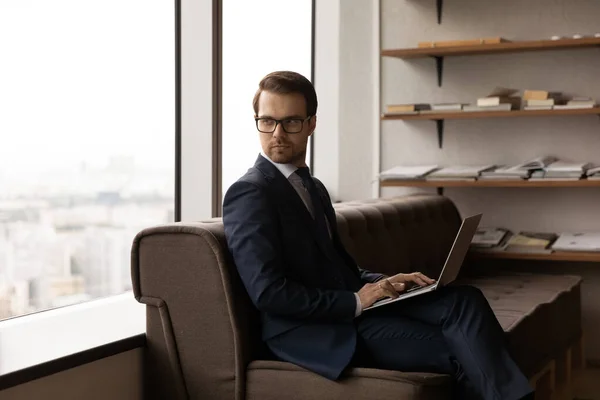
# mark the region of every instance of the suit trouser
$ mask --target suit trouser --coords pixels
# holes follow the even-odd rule
[[[364,312],[356,321],[358,333],[357,346],[353,365],[394,370],[451,374],[456,380],[457,399],[509,400],[518,399],[532,392],[529,382],[514,362],[506,349],[504,333],[487,301],[479,289],[469,286],[451,286]]]

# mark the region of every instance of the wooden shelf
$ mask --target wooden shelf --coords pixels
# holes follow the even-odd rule
[[[480,259],[502,259],[525,260],[565,261],[580,262],[600,262],[600,252],[554,252],[549,254],[541,253],[526,253],[504,252],[485,252],[469,251],[469,258]]]
[[[438,48],[418,48],[396,49],[383,50],[381,54],[385,56],[407,59],[434,57],[477,55],[539,51],[566,49],[574,49],[595,47],[600,45],[600,38],[584,38],[580,39],[543,40],[531,41],[522,41],[508,42],[493,44],[486,44],[471,46],[437,47]]]
[[[381,120],[435,120],[458,119],[502,118],[521,117],[550,116],[565,116],[588,115],[600,115],[600,107],[594,107],[596,108],[580,109],[544,110],[524,110],[502,111],[450,112],[418,114],[384,114]]]
[[[551,187],[555,188],[560,187],[596,187],[600,188],[600,180],[592,180],[582,179],[574,181],[536,181],[520,180],[516,181],[510,180],[488,180],[466,181],[447,181],[441,180],[437,181],[429,180],[384,180],[380,181],[380,187],[433,187],[437,188],[452,187],[489,187],[518,188],[529,187],[533,188],[546,187]]]

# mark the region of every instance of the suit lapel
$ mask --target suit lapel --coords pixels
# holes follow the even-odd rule
[[[312,234],[315,240],[327,256],[334,261],[334,257],[331,253],[333,247],[324,241],[328,238],[321,238],[322,235],[318,234],[316,224],[312,216],[304,203],[296,191],[282,173],[271,163],[259,154],[254,167],[260,170],[270,183],[271,187],[276,195],[283,197],[284,202],[292,205],[298,212],[302,214],[302,219],[309,230]],[[322,189],[317,184],[317,187],[322,206],[325,211],[325,216],[329,223],[330,229],[334,235],[334,229],[329,214],[326,210],[329,209],[325,205]]]
[[[302,220],[314,235],[315,231],[312,217],[302,200],[290,183],[280,171],[271,163],[259,154],[257,161],[256,159],[255,167],[260,170],[269,182],[274,195],[279,196],[283,199],[283,202],[289,204],[301,214],[302,214]]]

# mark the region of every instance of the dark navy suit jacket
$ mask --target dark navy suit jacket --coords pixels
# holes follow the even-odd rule
[[[337,379],[354,355],[357,335],[354,320],[356,309],[355,294],[363,284],[381,279],[382,275],[360,269],[343,247],[338,234],[335,214],[328,193],[321,182],[314,178],[331,231],[331,238],[329,244],[316,232],[316,224],[299,195],[281,172],[264,157],[259,156],[254,166],[227,191],[223,207],[223,219],[228,246],[249,296],[262,316],[262,337],[273,353],[282,359],[297,364],[331,379]]]

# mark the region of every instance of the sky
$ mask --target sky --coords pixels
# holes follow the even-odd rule
[[[111,155],[134,156],[139,165],[162,165],[172,169],[174,151],[164,151],[174,147],[174,24],[173,0],[0,0],[0,133],[0,174],[25,174],[50,169],[75,166],[83,162],[93,165],[103,165]]]
[[[133,156],[137,165],[173,169],[174,139],[174,17],[173,0],[0,0],[0,177],[38,176],[41,171],[60,171],[84,164],[101,167],[113,156]],[[297,71],[310,79],[311,55],[311,0],[225,0],[223,6],[223,192],[252,165],[260,149],[251,103],[260,79],[269,72],[285,69]]]

